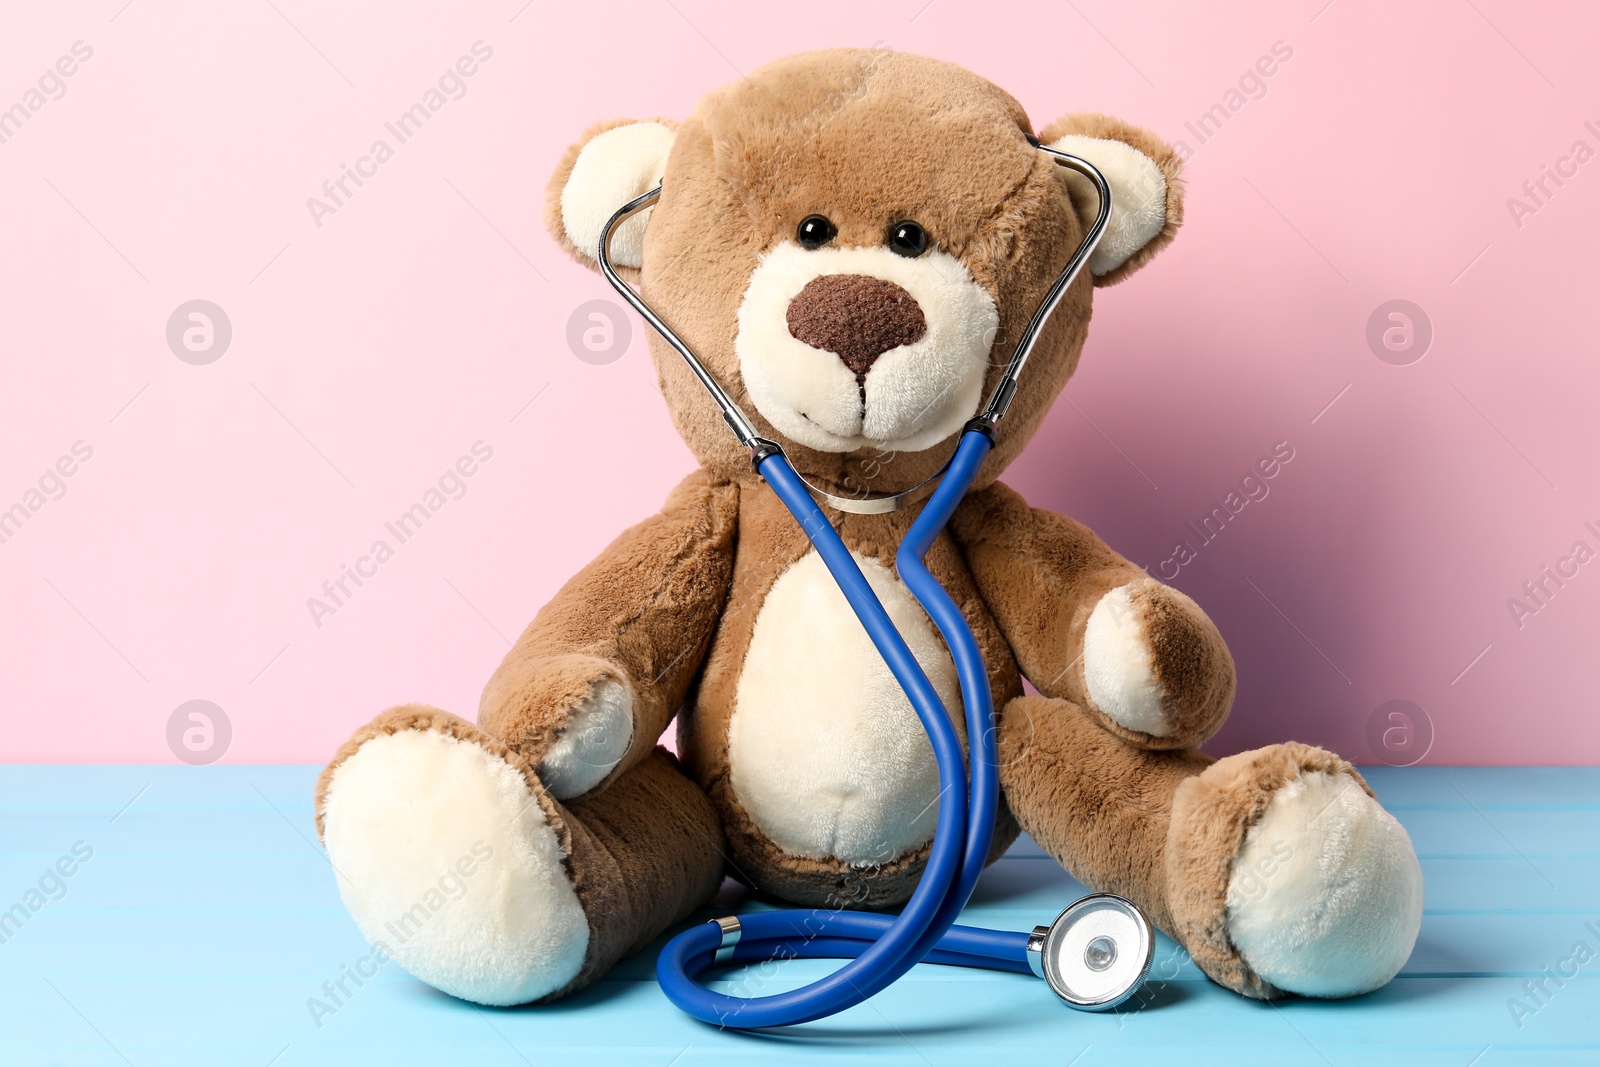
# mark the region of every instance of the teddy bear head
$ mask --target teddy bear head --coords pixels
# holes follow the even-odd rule
[[[1104,237],[1037,342],[978,484],[991,482],[1021,450],[1076,367],[1090,317],[1092,288],[1125,279],[1170,240],[1181,219],[1181,191],[1174,149],[1149,133],[1100,114],[1071,114],[1034,133],[1019,103],[995,85],[951,63],[883,50],[840,49],[789,56],[703,98],[689,119],[602,122],[568,150],[548,187],[547,222],[552,233],[579,260],[593,267],[603,225],[620,206],[661,183],[660,200],[616,229],[610,246],[613,261],[750,417],[760,434],[782,444],[799,473],[836,495],[899,493],[939,470],[965,423],[983,407],[1030,318],[1098,213],[1097,198],[1088,180],[1057,165],[1035,142],[1084,158],[1105,174],[1114,204]],[[732,479],[753,478],[750,461],[679,354],[651,332],[653,359],[676,426],[703,465]]]

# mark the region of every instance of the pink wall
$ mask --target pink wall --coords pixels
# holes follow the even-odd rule
[[[1415,760],[1402,732],[1374,746],[1393,699],[1420,706],[1432,726],[1428,763],[1591,763],[1600,751],[1599,562],[1587,564],[1519,627],[1506,602],[1581,540],[1600,551],[1594,247],[1600,162],[1589,162],[1518,220],[1506,202],[1582,142],[1600,150],[1594,13],[1533,17],[1511,0],[1418,3],[1036,4],[816,1],[767,21],[745,2],[424,5],[106,1],[10,7],[0,40],[0,106],[40,104],[0,148],[5,359],[0,421],[0,509],[19,501],[80,440],[92,452],[0,549],[6,759],[170,762],[169,721],[181,703],[207,699],[225,711],[230,739],[193,737],[201,760],[318,761],[383,705],[413,698],[469,714],[504,645],[557,585],[624,525],[646,514],[691,466],[656,397],[640,331],[623,358],[602,366],[576,359],[565,341],[569,314],[607,289],[559,253],[541,226],[541,189],[560,150],[595,118],[686,114],[699,94],[783,53],[835,44],[886,45],[960,61],[1010,89],[1041,125],[1067,110],[1104,109],[1194,148],[1184,234],[1145,275],[1102,295],[1083,370],[1011,480],[1040,504],[1073,513],[1154,572],[1182,539],[1199,549],[1174,580],[1215,616],[1239,658],[1241,698],[1215,752],[1291,737],[1329,745],[1362,762]],[[305,603],[480,440],[494,450],[449,503],[336,613],[314,622]],[[494,50],[450,101],[320,228],[305,206],[444,73],[479,40]],[[195,298],[220,304],[233,326],[228,350],[206,366],[180,361],[165,339],[173,309]],[[1422,307],[1434,334],[1424,359],[1393,366],[1368,348],[1368,317],[1396,298]],[[1280,440],[1295,457],[1209,546],[1188,529]],[[1279,40],[1294,52],[1249,100],[1226,95]],[[1217,102],[1243,104],[1204,145],[1185,127]],[[69,77],[26,94],[80,40],[93,52]]]

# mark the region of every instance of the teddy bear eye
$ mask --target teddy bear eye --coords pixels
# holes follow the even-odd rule
[[[919,257],[928,247],[928,239],[925,231],[917,222],[906,220],[890,226],[887,239],[891,250],[900,255],[910,258]]]
[[[837,230],[830,220],[823,216],[814,214],[804,218],[798,226],[797,235],[798,244],[807,249],[815,249],[824,246],[836,236]]]

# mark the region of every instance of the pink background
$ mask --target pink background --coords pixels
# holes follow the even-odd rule
[[[344,4],[111,1],[8,6],[0,39],[0,108],[14,103],[80,39],[94,54],[0,151],[5,378],[0,400],[0,509],[12,505],[80,439],[94,454],[0,551],[6,759],[169,762],[167,718],[185,700],[214,700],[233,723],[227,762],[323,761],[354,727],[388,704],[415,699],[472,715],[480,685],[537,606],[622,527],[652,511],[693,462],[668,425],[636,322],[631,350],[609,366],[581,362],[564,340],[572,309],[609,291],[559,252],[541,227],[543,184],[562,149],[597,118],[687,114],[700,94],[784,53],[831,45],[886,46],[960,61],[1012,91],[1040,126],[1072,109],[1111,111],[1197,149],[1188,169],[1188,223],[1173,248],[1127,285],[1102,293],[1083,368],[1011,480],[1038,504],[1074,514],[1152,571],[1274,442],[1288,440],[1296,458],[1175,580],[1217,619],[1241,667],[1240,697],[1216,753],[1294,737],[1375,762],[1367,723],[1386,700],[1413,700],[1433,723],[1428,763],[1595,763],[1600,562],[1589,564],[1519,630],[1505,602],[1600,523],[1594,301],[1600,161],[1590,162],[1519,228],[1505,202],[1580,139],[1600,149],[1594,13],[1532,16],[1512,0],[1186,4],[978,4],[967,0],[813,3],[764,17],[748,2]],[[305,604],[479,439],[495,452],[454,500],[319,629]],[[315,227],[305,204],[481,38],[494,58],[336,214]],[[1392,298],[1420,304],[1436,331],[1430,351],[1408,367],[1380,362],[1364,340],[1368,315]],[[214,364],[189,366],[166,347],[171,311],[195,297],[217,302],[232,320],[233,344]],[[1281,39],[1294,55],[1203,147],[1186,129]]]

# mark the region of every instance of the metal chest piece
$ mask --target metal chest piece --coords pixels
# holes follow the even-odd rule
[[[1081,898],[1066,908],[1049,926],[1036,927],[1027,941],[1027,959],[1032,972],[1044,979],[1056,996],[1079,1010],[1104,1011],[1120,1005],[1136,992],[1147,976],[1153,959],[1154,937],[1150,923],[1130,900],[1111,894],[1095,894]]]

